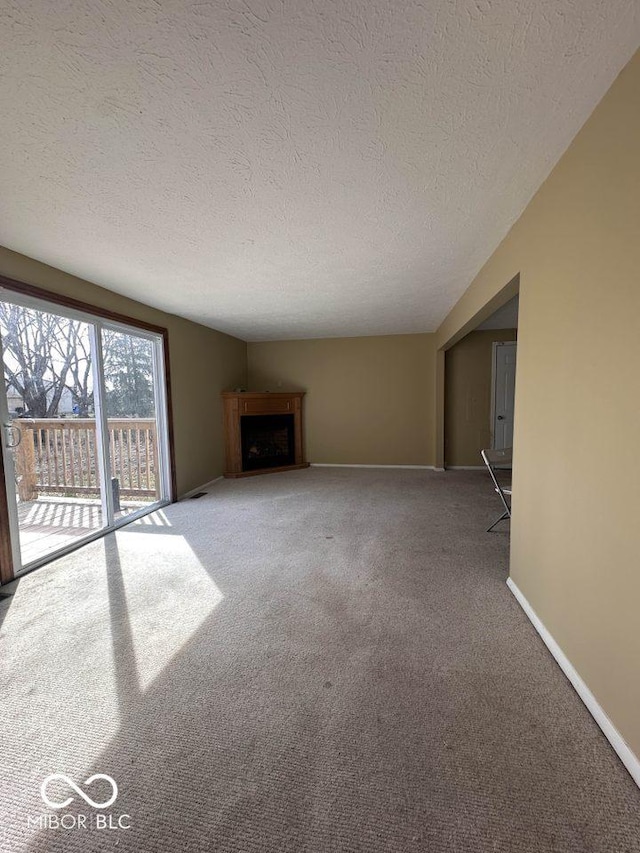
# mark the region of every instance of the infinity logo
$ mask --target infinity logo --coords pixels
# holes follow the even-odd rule
[[[112,786],[112,793],[109,799],[102,803],[96,802],[85,793],[66,775],[59,773],[55,773],[46,777],[43,781],[40,788],[41,797],[45,804],[51,808],[60,809],[67,807],[74,799],[73,795],[69,797],[62,802],[56,802],[50,799],[47,795],[46,789],[50,782],[54,780],[61,780],[64,782],[90,806],[97,809],[103,809],[112,805],[115,801],[118,795],[118,788],[114,779],[106,774],[96,774],[91,776],[85,780],[84,785],[87,786],[99,779],[104,779]]]

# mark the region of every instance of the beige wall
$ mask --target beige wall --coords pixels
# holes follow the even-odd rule
[[[172,315],[164,313],[33,260],[0,247],[0,274],[44,288],[52,292],[72,297],[102,308],[107,308],[150,323],[168,328],[173,407],[177,484],[179,496],[221,474],[224,456],[220,391],[246,382],[246,344],[242,341]]]
[[[305,409],[307,456],[309,462],[343,464],[400,464],[429,465],[433,463],[434,335],[408,335],[254,343],[248,345],[249,381],[251,390],[306,390]]]
[[[514,448],[514,492],[510,569],[512,577],[636,755],[640,755],[640,635],[638,609],[640,598],[640,463],[640,395],[637,390],[640,367],[640,156],[640,52],[626,67],[518,221],[437,332],[438,346],[445,346],[515,274],[520,273],[520,292]]]
[[[515,341],[517,334],[515,329],[475,331],[470,333],[446,352],[445,367],[445,462],[447,466],[482,466],[480,450],[491,446],[491,422],[492,345],[494,341]]]

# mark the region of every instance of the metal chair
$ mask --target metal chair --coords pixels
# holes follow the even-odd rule
[[[497,475],[497,471],[502,470],[512,470],[512,447],[499,450],[486,449],[481,451],[481,455],[490,475],[494,485],[495,491],[499,496],[504,508],[504,512],[487,530],[489,533],[501,520],[511,519],[511,508],[510,504],[512,493],[510,483],[508,488],[501,484]]]

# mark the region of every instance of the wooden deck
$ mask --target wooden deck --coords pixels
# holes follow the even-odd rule
[[[86,536],[101,529],[103,525],[101,505],[99,499],[66,498],[58,497],[41,497],[36,500],[19,502],[18,509],[22,563],[26,565],[52,552],[65,547]],[[153,502],[153,497],[146,500],[131,500],[121,501],[122,511],[116,515],[116,519],[120,519]]]

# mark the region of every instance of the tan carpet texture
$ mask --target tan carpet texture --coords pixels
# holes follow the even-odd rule
[[[489,535],[485,529],[501,510],[486,473],[335,469],[312,469],[215,484],[206,497],[172,506],[21,579],[13,598],[0,602],[2,649],[0,851],[85,853],[95,851],[261,853],[482,852],[539,853],[640,851],[640,793],[504,584],[508,573],[508,523]],[[116,800],[102,809],[114,790],[106,778],[86,782],[94,774],[108,774],[119,786]]]

